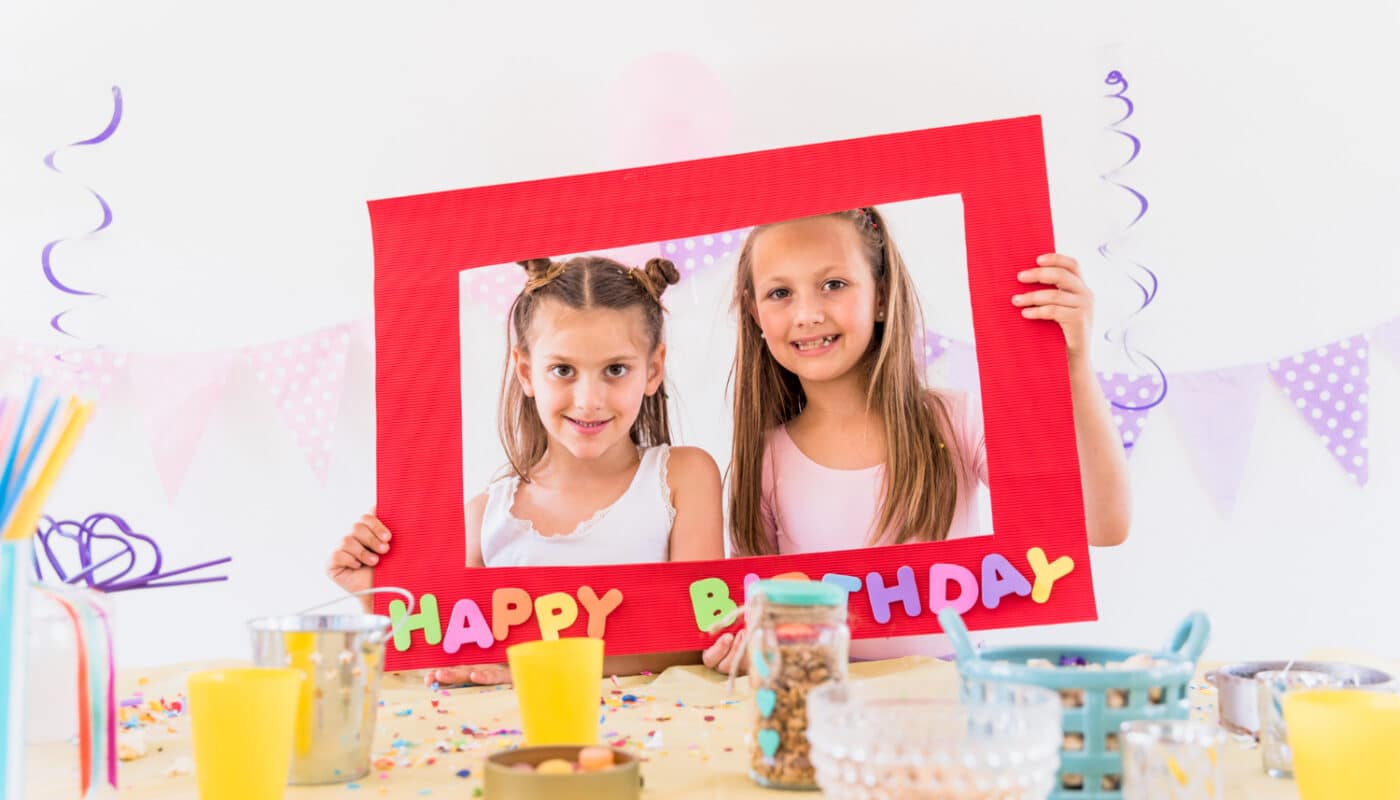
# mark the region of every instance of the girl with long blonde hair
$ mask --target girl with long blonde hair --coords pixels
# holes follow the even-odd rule
[[[987,479],[980,407],[963,394],[932,390],[926,385],[919,343],[924,326],[913,281],[880,211],[866,207],[757,227],[749,233],[739,256],[734,301],[739,330],[732,372],[734,437],[728,476],[731,542],[734,555],[783,554],[858,548],[979,535],[974,494]],[[1065,333],[1090,544],[1115,545],[1127,538],[1129,497],[1125,458],[1089,358],[1092,297],[1073,258],[1048,253],[1017,275],[1023,283],[1053,286],[1010,297],[1026,318],[1056,321]],[[941,636],[853,641],[852,657],[874,658],[917,653],[947,655],[950,650]],[[705,661],[724,670],[742,647],[742,636],[724,635],[705,653]]]

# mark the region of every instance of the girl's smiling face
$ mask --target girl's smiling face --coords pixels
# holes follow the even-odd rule
[[[783,223],[762,231],[752,245],[752,312],[770,352],[779,363],[805,383],[830,381],[844,376],[859,364],[869,351],[882,299],[859,232],[849,220],[836,217],[817,217]]]
[[[537,413],[552,443],[564,447],[578,459],[596,459],[621,442],[630,443],[629,433],[646,396],[656,393],[663,379],[664,343],[651,347],[642,312],[637,309],[573,308],[549,299],[539,306],[529,328],[529,351],[515,350],[515,374],[525,394],[533,398]]]

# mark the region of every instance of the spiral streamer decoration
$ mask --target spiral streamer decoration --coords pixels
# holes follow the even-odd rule
[[[1113,239],[1101,243],[1097,249],[1100,255],[1110,262],[1124,260],[1130,265],[1128,276],[1141,293],[1141,299],[1137,307],[1121,321],[1117,330],[1117,339],[1129,363],[1141,370],[1144,360],[1157,375],[1152,384],[1158,388],[1154,395],[1140,402],[1129,402],[1110,396],[1109,401],[1115,408],[1131,411],[1146,411],[1165,401],[1168,388],[1167,376],[1159,364],[1145,353],[1132,347],[1129,341],[1129,328],[1131,321],[1145,310],[1154,300],[1159,287],[1158,276],[1144,264],[1117,255],[1112,247],[1127,236],[1149,210],[1149,200],[1138,190],[1117,179],[1117,174],[1137,160],[1142,148],[1141,140],[1134,134],[1118,127],[1133,116],[1135,108],[1127,93],[1130,85],[1120,70],[1112,70],[1105,78],[1105,85],[1118,88],[1103,96],[1123,103],[1123,115],[1108,127],[1111,132],[1126,138],[1132,146],[1132,151],[1124,162],[1100,176],[1101,180],[1127,192],[1138,205],[1137,213]],[[1115,332],[1111,330],[1104,334],[1106,341],[1113,343]]]
[[[111,117],[105,128],[95,136],[75,142],[47,153],[42,162],[53,172],[63,175],[54,162],[59,153],[71,148],[99,144],[109,139],[116,131],[122,118],[123,104],[121,91],[118,86],[112,86],[112,92],[114,105]],[[76,237],[55,239],[45,244],[41,252],[41,263],[44,277],[53,288],[64,294],[80,297],[104,297],[99,293],[78,288],[58,279],[53,264],[53,253],[59,245]],[[102,213],[101,222],[94,228],[84,233],[82,237],[94,235],[109,227],[113,220],[112,209],[106,200],[96,191],[90,187],[84,186],[87,192],[97,201]],[[68,308],[54,315],[50,321],[51,328],[61,334],[74,339],[79,338],[64,327],[63,318],[74,309]],[[60,361],[64,361],[62,353],[55,357]]]

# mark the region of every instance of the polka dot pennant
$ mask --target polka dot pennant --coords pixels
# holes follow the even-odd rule
[[[949,338],[929,329],[925,329],[923,336],[916,338],[915,347],[923,349],[923,362],[926,367],[930,367],[954,344]]]
[[[525,272],[518,264],[511,263],[466,270],[460,274],[461,300],[487,312],[497,321],[503,321],[515,298],[523,288],[526,280]]]
[[[1359,485],[1365,485],[1368,479],[1369,456],[1368,425],[1369,339],[1363,334],[1330,343],[1279,361],[1270,362],[1268,366],[1272,379],[1308,423],[1331,455]]]
[[[661,243],[661,254],[672,261],[680,272],[683,280],[697,272],[721,264],[732,264],[736,261],[749,229],[740,230],[666,241]]]
[[[1108,400],[1113,420],[1119,432],[1126,455],[1131,455],[1145,428],[1149,413],[1158,406],[1154,403],[1162,394],[1162,379],[1157,375],[1132,376],[1124,373],[1105,372],[1098,375],[1101,388]]]
[[[59,394],[76,394],[92,399],[100,399],[123,382],[128,372],[127,353],[98,348],[57,350],[49,346],[34,342],[14,340],[0,340],[0,372],[11,373],[10,377],[40,377],[45,388]]]
[[[297,442],[318,480],[324,483],[328,470],[334,431],[344,384],[347,350],[354,323],[347,324],[267,345],[248,348],[243,351],[261,385],[269,391],[284,422],[293,432]]]
[[[980,386],[975,348],[972,343],[949,337],[927,328],[923,337],[917,337],[915,344],[916,353],[921,348],[924,354],[924,364],[931,384],[938,387],[955,389],[973,394],[980,393]]]

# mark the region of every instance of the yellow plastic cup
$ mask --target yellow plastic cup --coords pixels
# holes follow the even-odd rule
[[[1400,696],[1358,689],[1324,689],[1287,692],[1283,697],[1283,710],[1293,757],[1293,774],[1302,800],[1333,800],[1347,798],[1383,800],[1400,799],[1400,723]]]
[[[189,712],[191,717],[195,770],[200,800],[283,800],[291,761],[294,726],[304,674],[299,670],[287,668],[235,668],[195,672],[188,677]]]
[[[601,689],[604,644],[602,640],[590,638],[564,638],[518,644],[507,648],[508,661],[521,713],[525,744],[530,746],[545,745],[595,745],[599,740]]]

